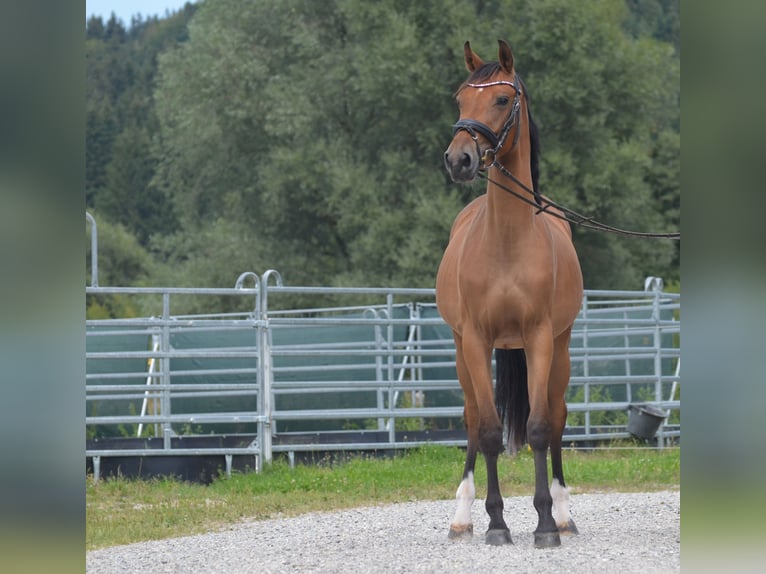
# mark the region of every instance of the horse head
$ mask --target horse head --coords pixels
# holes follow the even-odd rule
[[[464,43],[465,65],[470,73],[469,77],[455,93],[461,117],[453,127],[453,138],[444,155],[445,166],[454,182],[465,182],[473,180],[480,170],[488,168],[504,148],[508,134],[516,122],[521,104],[521,86],[514,69],[514,61],[511,49],[506,42],[499,40],[498,62],[485,63],[472,49],[469,42]],[[512,144],[515,145],[518,134],[517,130]]]

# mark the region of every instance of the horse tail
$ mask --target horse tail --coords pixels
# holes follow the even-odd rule
[[[527,423],[530,412],[529,395],[527,380],[527,363],[524,349],[495,349],[496,369],[496,379],[495,402],[499,417],[507,429],[508,443],[512,451],[516,453],[527,440]]]

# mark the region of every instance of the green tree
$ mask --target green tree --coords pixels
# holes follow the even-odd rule
[[[157,129],[152,93],[155,88],[156,55],[168,46],[185,40],[187,22],[196,8],[188,3],[181,11],[165,19],[133,17],[129,30],[113,14],[106,23],[99,17],[90,17],[86,25],[86,207],[97,207],[102,214],[123,225],[144,246],[148,245],[150,236],[157,233],[169,233],[174,230],[175,218],[161,194],[150,185],[157,162],[151,150],[151,142]]]
[[[345,284],[431,286],[450,226],[460,207],[482,191],[481,185],[461,186],[448,182],[441,159],[457,114],[451,92],[463,81],[462,44],[468,38],[486,59],[494,59],[497,38],[510,38],[515,48],[517,68],[526,81],[543,140],[542,189],[559,202],[615,226],[643,231],[674,229],[678,223],[680,186],[674,172],[678,163],[678,57],[671,45],[648,36],[649,31],[625,32],[631,14],[622,0],[573,3],[564,0],[428,1],[423,2],[334,0],[318,4],[299,0],[224,0],[202,4],[189,25],[189,40],[160,55],[155,109],[159,130],[152,143],[158,166],[152,184],[170,199],[181,223],[173,237],[155,238],[151,246],[168,266],[167,274],[198,284],[229,285],[241,270],[279,269],[290,284]],[[576,229],[576,241],[589,288],[637,288],[647,274],[672,276],[678,250],[674,243],[616,237]]]
[[[441,223],[437,242],[425,238],[415,243],[439,243],[429,259],[411,269],[418,272],[402,278],[397,252],[421,232],[414,214],[429,206],[426,198],[458,195],[446,189],[440,151],[447,138],[438,126],[449,125],[451,101],[440,77],[445,70],[430,64],[444,53],[443,45],[423,46],[413,19],[395,9],[394,3],[328,2],[320,12],[301,2],[227,2],[204,5],[190,27],[190,42],[161,59],[162,78],[156,96],[162,130],[158,148],[161,159],[158,180],[177,205],[186,229],[212,226],[221,218],[250,230],[252,241],[242,249],[253,255],[253,268],[278,267],[293,283],[380,283],[431,284],[458,202],[452,201],[453,214]]]
[[[96,202],[96,207],[113,221],[120,223],[130,230],[141,245],[147,245],[152,234],[174,229],[175,219],[171,206],[164,195],[151,186],[151,182],[154,172],[155,162],[151,152],[151,140],[147,128],[139,126],[127,126],[116,136],[112,146],[112,158],[106,169],[106,176],[102,193]]]
[[[673,45],[676,51],[680,53],[680,0],[625,0],[630,13],[625,21],[625,29],[635,37],[650,36]]]

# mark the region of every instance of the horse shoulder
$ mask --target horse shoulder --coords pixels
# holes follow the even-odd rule
[[[549,222],[550,226],[563,234],[571,240],[572,236],[571,226],[569,222],[565,220],[566,214],[560,209],[553,207],[549,207],[545,210],[548,216],[547,221]],[[549,200],[547,196],[543,195],[543,200]]]
[[[486,194],[484,194],[471,201],[467,206],[462,209],[456,217],[451,228],[450,239],[451,240],[463,230],[466,226],[475,219],[477,213],[486,203]]]

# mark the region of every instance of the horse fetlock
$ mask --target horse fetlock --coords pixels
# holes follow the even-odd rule
[[[569,495],[568,489],[564,486],[562,486],[557,478],[553,478],[550,490],[552,501],[552,515],[560,532],[565,533],[577,533],[577,529],[571,519],[569,510],[570,506]]]

